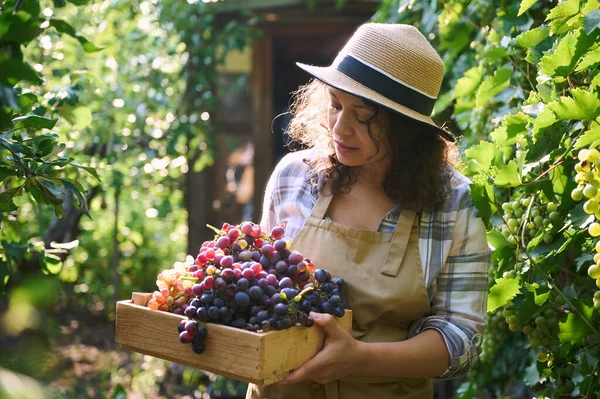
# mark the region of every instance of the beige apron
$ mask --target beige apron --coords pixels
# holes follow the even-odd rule
[[[344,226],[324,219],[328,207],[333,197],[321,195],[305,224],[293,241],[291,247],[308,257],[317,267],[327,269],[334,277],[342,277],[345,282],[344,298],[353,312],[353,337],[364,342],[388,342],[405,340],[412,322],[430,314],[429,299],[423,275],[418,246],[418,223],[415,211],[403,209],[401,213],[394,233],[373,232]],[[395,398],[418,399],[433,398],[433,388],[431,379],[412,379],[380,377],[349,376],[330,383],[321,385],[308,381],[293,385],[276,384],[261,388],[251,384],[248,389],[246,399],[352,399],[367,398],[388,399]]]

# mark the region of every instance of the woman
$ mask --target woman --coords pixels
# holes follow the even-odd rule
[[[349,334],[337,326],[330,315],[310,313],[327,334],[324,349],[280,383],[260,389],[250,385],[247,398],[433,398],[432,378],[451,378],[465,373],[476,360],[485,323],[488,253],[484,224],[469,200],[469,181],[451,167],[455,152],[454,137],[444,129],[437,127],[430,117],[443,77],[443,61],[419,31],[409,25],[365,24],[358,29],[330,66],[326,68],[297,64],[317,78],[298,92],[289,131],[291,137],[310,149],[287,155],[277,166],[267,186],[261,225],[266,232],[276,225],[284,225],[293,248],[308,256],[318,266],[345,280],[345,299],[353,313],[353,332]]]

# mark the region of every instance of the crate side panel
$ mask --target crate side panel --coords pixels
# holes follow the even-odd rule
[[[282,380],[289,375],[289,371],[297,368],[313,357],[322,349],[324,340],[324,333],[322,329],[316,326],[308,328],[299,326],[294,327],[264,337],[264,343],[265,347],[264,352],[263,366],[261,375],[265,385],[268,385]],[[351,332],[352,326],[352,316],[351,311],[347,311],[343,318],[335,318],[336,322],[346,331]]]
[[[242,381],[253,382],[262,380],[259,375],[261,342],[263,335],[210,323],[205,324],[209,334],[205,339],[206,351],[201,355],[194,353],[190,344],[183,344],[179,342],[177,327],[179,323],[184,317],[164,312],[156,311],[132,304],[128,301],[124,301],[117,304],[116,341],[129,349],[193,367],[232,377]]]

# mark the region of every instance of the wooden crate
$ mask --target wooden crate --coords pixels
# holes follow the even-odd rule
[[[116,339],[121,348],[149,355],[261,386],[272,384],[285,379],[290,371],[299,367],[322,349],[324,338],[324,331],[318,326],[307,328],[298,325],[288,329],[263,333],[257,333],[218,324],[206,323],[208,335],[205,339],[206,350],[201,356],[192,351],[191,344],[180,344],[177,328],[184,316],[149,309],[145,306],[152,294],[142,293],[134,293],[131,300],[117,302],[116,315]],[[343,318],[335,318],[339,325],[347,331],[351,331],[352,323],[352,313],[348,310]]]

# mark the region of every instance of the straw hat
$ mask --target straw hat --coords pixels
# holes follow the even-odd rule
[[[388,109],[402,114],[417,121],[433,126],[444,139],[454,142],[455,138],[451,133],[436,125],[431,116],[443,80],[444,68],[443,62],[435,50],[423,35],[413,26],[401,24],[390,24],[368,23],[359,27],[339,53],[331,65],[327,67],[320,67],[297,63],[298,66],[328,85],[351,94],[376,103]]]

